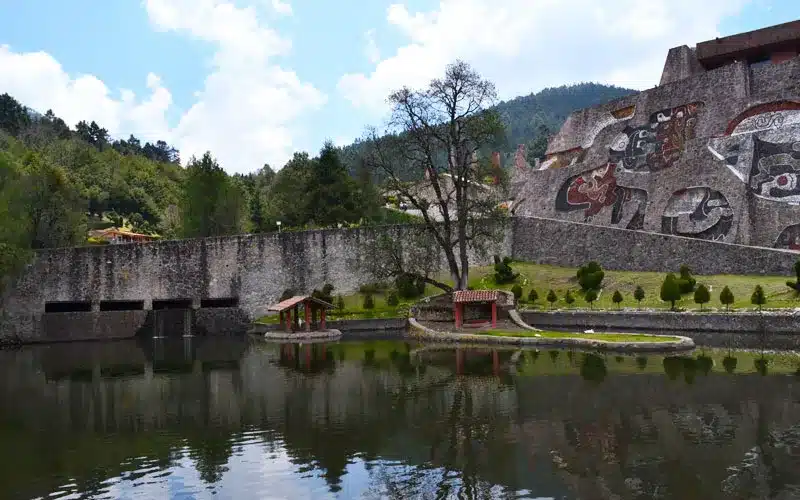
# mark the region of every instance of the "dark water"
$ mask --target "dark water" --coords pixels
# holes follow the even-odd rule
[[[182,339],[158,341],[53,345],[0,353],[0,498],[151,498],[267,498],[540,498],[691,499],[800,498],[800,381],[797,356],[711,350],[681,358],[607,356],[575,352],[437,348],[399,342],[340,343],[297,346],[238,341]]]

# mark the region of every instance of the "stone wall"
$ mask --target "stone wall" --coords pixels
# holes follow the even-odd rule
[[[736,62],[708,71],[698,66],[695,52],[685,47],[671,50],[661,86],[572,114],[549,144],[546,158],[539,168],[517,172],[514,181],[515,215],[533,216],[748,245],[800,250],[800,58],[794,57],[779,63],[758,63]]]

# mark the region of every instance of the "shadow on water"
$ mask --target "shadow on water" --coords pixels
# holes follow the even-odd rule
[[[275,497],[306,498],[488,498],[521,497],[570,498],[788,498],[800,491],[796,472],[800,467],[800,389],[792,381],[800,363],[794,354],[708,349],[678,356],[649,355],[625,356],[589,352],[419,344],[394,340],[305,344],[272,344],[244,339],[189,337],[102,343],[45,345],[0,354],[0,497],[14,499],[44,496],[165,498],[218,496],[226,498]]]

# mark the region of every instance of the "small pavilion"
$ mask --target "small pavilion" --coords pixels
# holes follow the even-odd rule
[[[281,325],[283,325],[286,332],[290,332],[299,331],[300,327],[299,322],[300,306],[303,306],[305,331],[311,331],[313,324],[317,324],[317,316],[319,316],[318,330],[326,330],[326,311],[335,307],[329,303],[309,295],[298,295],[282,301],[269,307],[268,311],[279,313],[279,320]]]
[[[456,328],[461,328],[464,323],[464,315],[465,307],[470,306],[470,307],[479,306],[486,307],[488,304],[491,308],[491,325],[493,329],[497,324],[497,302],[500,296],[499,292],[495,290],[467,290],[463,291],[455,291],[453,294],[453,303]]]

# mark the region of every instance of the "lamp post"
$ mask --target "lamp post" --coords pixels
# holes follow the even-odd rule
[[[277,221],[276,224],[277,224],[279,233],[281,232],[281,227],[282,223],[281,221]]]

